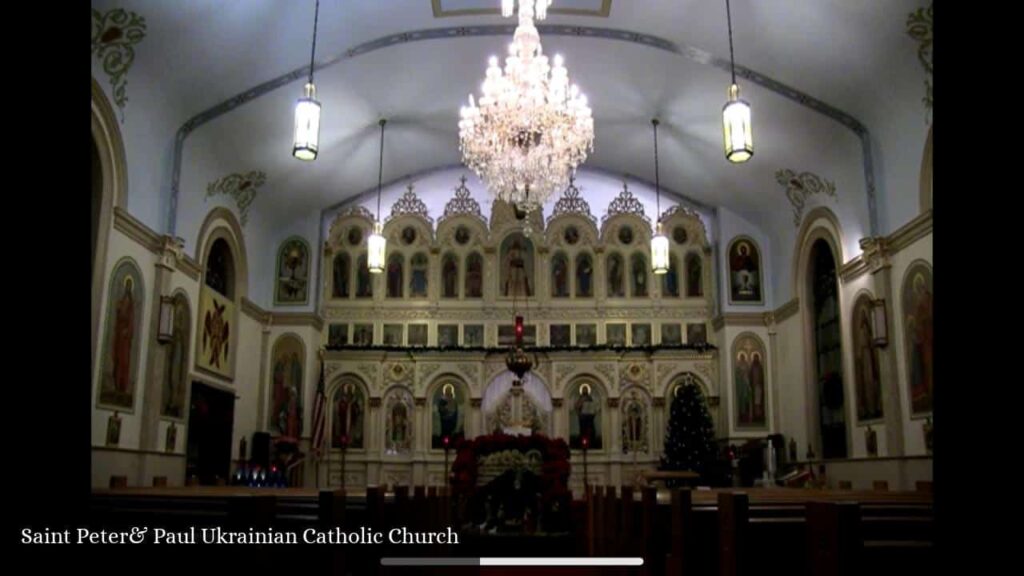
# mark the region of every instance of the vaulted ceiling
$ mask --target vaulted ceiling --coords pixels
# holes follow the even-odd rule
[[[314,0],[248,0],[92,1],[100,14],[119,7],[145,16],[147,29],[127,76],[126,137],[133,186],[172,195],[175,132],[187,125],[181,153],[179,203],[201,196],[208,182],[230,172],[260,170],[268,174],[267,190],[258,207],[271,224],[299,219],[375,186],[377,175],[377,119],[388,117],[385,181],[458,162],[457,112],[469,93],[477,91],[490,54],[504,54],[514,22],[495,13],[500,0],[321,0],[315,81],[323,108],[320,158],[309,164],[290,157],[293,106],[305,79],[300,70],[309,64]],[[549,15],[541,31],[546,54],[563,53],[572,78],[588,94],[595,115],[596,151],[586,166],[653,179],[650,117],[661,118],[662,184],[701,203],[753,214],[787,209],[774,175],[778,169],[812,170],[835,182],[841,192],[867,198],[862,141],[850,126],[858,122],[870,130],[879,194],[903,194],[919,166],[903,166],[919,156],[925,131],[924,76],[914,41],[907,34],[907,16],[925,1],[851,2],[847,0],[733,0],[732,11],[740,89],[753,106],[756,156],[746,165],[730,165],[721,151],[721,110],[729,81],[725,0],[555,0],[553,8],[571,11]],[[149,159],[132,158],[133,150],[152,150]],[[105,85],[102,68],[94,62],[94,76]],[[158,141],[133,148],[133,138]],[[236,107],[223,104],[248,92]]]

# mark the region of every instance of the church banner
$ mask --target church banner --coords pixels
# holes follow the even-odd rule
[[[207,286],[201,286],[200,313],[197,340],[197,368],[233,380],[234,357],[236,353],[233,343],[237,328],[235,324],[235,304]]]

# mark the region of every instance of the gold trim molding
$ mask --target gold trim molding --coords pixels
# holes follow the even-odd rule
[[[241,311],[253,319],[262,324],[270,324],[272,317],[271,313],[265,310],[246,297],[242,297]]]
[[[888,266],[890,257],[908,247],[932,233],[932,211],[928,210],[913,219],[886,237],[869,237],[861,239],[860,243],[863,253],[841,266],[840,277],[843,283],[848,283],[870,272],[875,272],[884,267]]]

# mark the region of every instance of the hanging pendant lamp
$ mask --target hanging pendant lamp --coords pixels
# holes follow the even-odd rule
[[[723,109],[723,126],[725,155],[730,162],[737,163],[745,162],[751,158],[754,152],[752,142],[751,109],[749,103],[739,98],[739,88],[736,82],[730,3],[726,0],[730,51],[730,58],[732,82],[728,90],[728,100]]]
[[[321,111],[321,106],[316,97],[316,90],[313,79],[319,7],[319,0],[316,1],[312,49],[308,81],[304,87],[304,96],[298,100],[295,109],[295,119],[293,145],[293,156],[301,160],[308,161],[315,160],[318,154]]]
[[[379,122],[381,132],[380,141],[380,153],[378,181],[378,192],[376,221],[374,225],[373,233],[368,238],[368,267],[370,273],[378,274],[384,271],[386,251],[386,239],[383,235],[383,227],[381,209],[382,175],[384,146],[384,131],[387,120],[382,118]]]
[[[669,271],[669,243],[667,237],[664,235],[662,227],[660,205],[660,176],[659,167],[657,130],[659,125],[659,119],[655,118],[651,120],[654,131],[654,152],[656,177],[655,181],[656,185],[656,229],[651,241],[651,258],[653,273],[658,275],[665,274]]]

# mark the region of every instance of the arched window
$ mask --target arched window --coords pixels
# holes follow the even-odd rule
[[[442,290],[441,298],[458,298],[459,274],[458,257],[450,252],[443,257],[441,282]]]
[[[815,375],[818,395],[823,458],[842,458],[847,456],[846,422],[845,417],[839,298],[836,263],[830,245],[824,240],[818,239],[812,247],[810,268],[812,325],[814,338]]]
[[[568,260],[564,253],[559,252],[554,255],[551,266],[551,285],[552,297],[560,298],[569,296],[569,267]]]
[[[593,261],[591,257],[588,253],[581,253],[577,255],[575,272],[576,278],[576,284],[575,291],[576,297],[585,298],[593,297]]]
[[[372,298],[373,292],[371,277],[368,266],[368,259],[366,253],[362,253],[357,260],[355,275],[357,279],[356,294],[356,298]]]
[[[351,264],[349,256],[345,253],[340,253],[334,257],[332,265],[332,298],[348,298],[350,293],[350,280]]]
[[[632,255],[631,262],[631,284],[633,297],[645,297],[649,295],[648,288],[648,271],[645,256],[641,253],[637,252]]]
[[[625,297],[625,266],[621,255],[617,253],[611,253],[607,259],[607,297]]]
[[[396,253],[389,256],[386,272],[386,298],[403,298],[403,279],[404,257],[400,254]]]
[[[662,276],[662,293],[663,297],[680,297],[679,280],[679,271],[678,260],[674,253],[669,256],[669,271]]]
[[[230,248],[226,240],[219,238],[213,242],[207,258],[205,280],[208,286],[231,301],[234,296],[234,263]]]
[[[413,298],[426,298],[428,294],[429,261],[426,255],[422,253],[418,253],[412,257],[410,265],[411,271],[409,287],[409,295]]]
[[[484,269],[482,256],[476,252],[471,252],[467,258],[465,285],[465,298],[482,298],[483,276]]]

